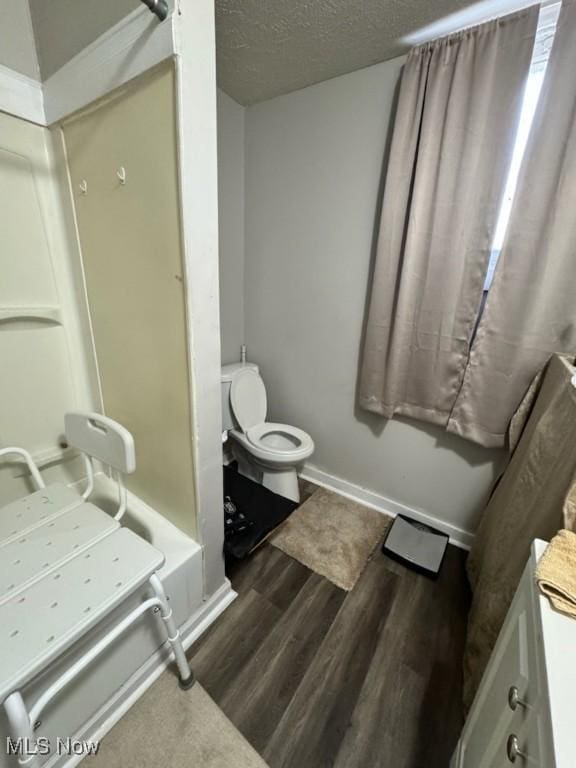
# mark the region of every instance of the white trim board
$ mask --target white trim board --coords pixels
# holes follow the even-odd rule
[[[400,514],[426,525],[436,528],[449,536],[451,544],[465,550],[469,550],[474,538],[474,534],[437,518],[421,510],[408,506],[328,473],[310,464],[306,464],[300,474],[301,478],[328,489],[354,501],[384,514],[394,517]]]
[[[10,114],[41,125],[46,125],[43,90],[41,83],[29,77],[0,64],[0,111]]]
[[[225,577],[223,552],[224,532],[222,511],[221,370],[219,319],[217,160],[215,28],[213,0],[195,0],[195,2],[181,2],[173,17],[175,52],[178,126],[179,178],[184,286],[188,329],[187,340],[191,374],[191,394],[194,440],[194,463],[199,537],[204,551],[204,588],[207,595],[219,588]]]

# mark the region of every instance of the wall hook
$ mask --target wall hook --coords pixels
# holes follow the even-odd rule
[[[117,177],[120,182],[121,185],[125,185],[126,181],[126,171],[125,169],[122,165],[116,172]]]
[[[83,178],[79,185],[79,190],[82,195],[86,195],[88,191],[88,188],[87,181]]]

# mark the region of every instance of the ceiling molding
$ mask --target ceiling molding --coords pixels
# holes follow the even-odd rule
[[[45,116],[43,90],[41,83],[25,75],[0,65],[0,111],[17,116],[34,123],[45,125]]]
[[[162,23],[143,6],[134,11],[105,33],[47,79],[43,85],[46,119],[48,125],[59,121],[130,81],[135,77],[173,55],[174,45],[171,17]]]
[[[131,13],[92,43],[42,83],[0,65],[0,110],[43,126],[49,126],[85,107],[163,61],[173,56],[175,51],[172,17],[161,23],[143,6]]]

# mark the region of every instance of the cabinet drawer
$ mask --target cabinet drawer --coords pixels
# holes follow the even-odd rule
[[[462,734],[461,747],[461,768],[493,768],[510,764],[506,755],[506,743],[509,736],[514,733],[521,739],[530,732],[530,722],[534,722],[538,709],[538,678],[536,667],[532,609],[529,575],[525,574],[501,632]],[[508,701],[512,687],[517,690],[520,702],[514,710]],[[536,755],[540,751],[534,747],[533,751]],[[519,758],[516,765],[523,765]]]
[[[538,591],[534,577],[537,561],[544,551],[545,543],[538,541],[533,546],[532,555],[522,578],[467,719],[450,768],[540,768],[573,768],[576,764],[576,721],[574,717],[576,692],[576,667],[573,662],[576,645],[576,620],[554,610]],[[512,708],[508,701],[509,689],[516,686],[522,704]],[[518,753],[515,759],[509,752],[508,743],[512,736]]]
[[[497,757],[499,761],[494,763],[494,768],[510,768],[511,764],[522,768],[553,768],[546,759],[544,744],[544,722],[539,710],[530,710],[524,718],[513,718],[510,724],[510,732],[505,737],[501,744]],[[513,759],[513,750],[510,741],[515,738],[519,753],[515,761]]]

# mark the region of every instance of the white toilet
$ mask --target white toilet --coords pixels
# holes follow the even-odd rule
[[[272,491],[296,502],[300,500],[296,468],[312,455],[314,448],[313,440],[306,432],[290,425],[266,422],[267,404],[266,390],[257,365],[250,363],[236,363],[221,367],[223,429],[227,430],[232,444],[232,450],[241,474],[261,484]]]

